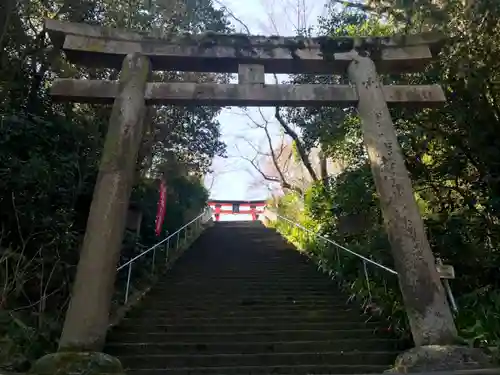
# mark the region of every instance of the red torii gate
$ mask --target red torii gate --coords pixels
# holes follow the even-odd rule
[[[252,220],[255,221],[259,218],[259,215],[263,213],[266,205],[266,201],[264,200],[247,201],[229,200],[211,200],[207,203],[214,211],[215,221],[219,221],[221,215],[226,214],[252,214]]]

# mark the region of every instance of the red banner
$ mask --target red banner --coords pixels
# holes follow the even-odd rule
[[[157,214],[155,224],[155,228],[156,236],[160,236],[161,234],[163,224],[165,215],[166,207],[166,196],[167,191],[165,182],[162,179],[160,186],[160,194],[158,203]]]

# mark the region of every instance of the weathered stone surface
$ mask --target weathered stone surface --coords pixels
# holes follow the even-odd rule
[[[180,105],[191,104],[223,106],[237,105],[246,106],[335,106],[349,107],[356,104],[358,98],[355,87],[347,85],[276,85],[242,84],[184,83],[173,82],[169,83],[148,83],[145,95],[147,104],[176,104]],[[112,103],[118,92],[118,82],[113,81],[56,79],[51,89],[51,95],[58,100],[101,104]],[[411,105],[423,107],[429,107],[445,102],[444,92],[439,85],[414,86],[405,86],[391,85],[383,87],[383,94],[389,105]]]
[[[84,375],[125,374],[120,361],[116,358],[100,352],[60,352],[47,355],[39,359],[32,367],[29,374],[38,375]]]
[[[374,64],[369,58],[357,55],[348,70],[350,78],[357,87],[359,97],[358,110],[361,119],[364,142],[367,150],[376,187],[380,197],[380,204],[393,255],[395,265],[414,341],[417,346],[435,344],[456,344],[457,333],[453,318],[438,274],[436,270],[434,257],[427,238],[423,222],[413,194],[412,185],[403,155],[387,105],[384,99],[385,95]]]
[[[355,48],[366,50],[376,62],[379,72],[396,72],[419,71],[429,62],[432,55],[431,50],[435,53],[441,43],[441,38],[435,34],[428,34],[382,37],[370,37],[308,38],[267,36],[249,36],[241,34],[226,35],[212,33],[197,35],[168,36],[148,34],[131,31],[112,29],[88,25],[46,20],[46,28],[54,43],[62,45],[68,57],[72,62],[95,67],[119,67],[124,56],[131,53],[140,53],[150,57],[154,70],[168,70],[237,73],[239,64],[263,64],[267,73],[344,73],[351,61],[345,53]]]
[[[408,105],[412,105],[424,107],[430,107],[436,104],[444,103],[446,99],[443,89],[440,85],[388,85],[382,87],[385,100],[389,105],[398,103],[408,107]]]
[[[399,355],[391,372],[402,373],[415,373],[441,371],[470,370],[493,368],[489,357],[481,349],[462,346],[447,346],[431,345],[413,348],[403,354]]]
[[[239,65],[238,78],[238,84],[265,84],[265,73],[264,66],[256,64],[251,65]]]
[[[130,195],[133,183],[138,151],[143,134],[143,118],[145,111],[144,94],[149,73],[149,61],[145,56],[131,55],[124,60],[120,78],[120,82],[111,116],[89,214],[86,231],[81,251],[70,304],[67,312],[59,347],[60,351],[98,351],[102,349],[106,335],[117,266],[125,227]]]

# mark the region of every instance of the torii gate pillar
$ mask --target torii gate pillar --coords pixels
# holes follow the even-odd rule
[[[150,70],[149,58],[138,54],[130,54],[125,57],[120,75],[119,92],[114,102],[89,215],[72,294],[58,350],[100,351],[104,345],[108,324],[117,266],[123,238],[130,195],[134,181],[134,175],[138,152],[143,134],[143,121],[145,113],[145,89]]]
[[[353,52],[353,60],[348,69],[349,78],[356,86],[359,98],[358,111],[361,119],[364,143],[367,150],[376,187],[380,197],[380,203],[393,255],[395,267],[399,277],[399,281],[414,340],[416,346],[435,344],[451,344],[456,341],[457,331],[435,264],[434,257],[427,238],[423,222],[414,197],[409,173],[405,166],[403,154],[401,149],[373,60]]]

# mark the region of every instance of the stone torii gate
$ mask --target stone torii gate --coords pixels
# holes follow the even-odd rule
[[[388,108],[396,105],[428,107],[446,101],[440,85],[419,86],[382,85],[377,73],[421,72],[441,44],[439,38],[428,34],[375,38],[295,38],[207,34],[195,36],[180,36],[169,39],[137,32],[48,20],[45,26],[54,44],[60,44],[70,62],[90,67],[122,69],[119,81],[55,79],[50,94],[58,100],[89,103],[112,103],[113,107],[70,305],[68,309],[59,348],[60,352],[71,350],[86,352],[101,351],[105,339],[115,275],[138,150],[144,131],[144,114],[147,105],[186,104],[225,106],[357,106],[362,122],[362,129],[399,278],[400,285],[415,344],[420,345],[454,343],[457,333],[413,193],[411,182]],[[238,84],[171,82],[147,82],[151,70],[238,73]],[[264,73],[346,74],[346,71],[353,85],[305,85],[265,84]]]

